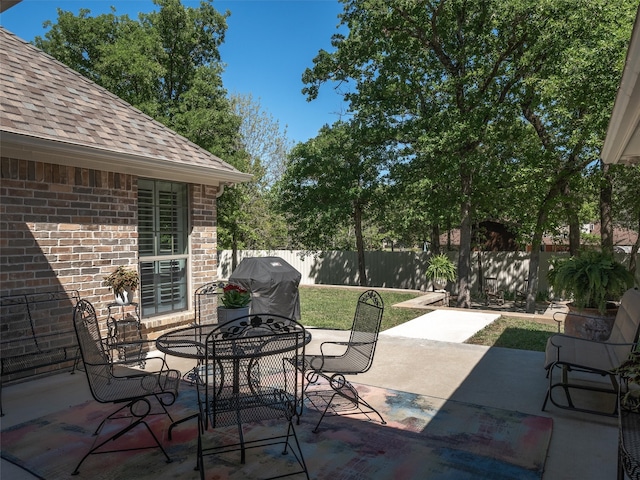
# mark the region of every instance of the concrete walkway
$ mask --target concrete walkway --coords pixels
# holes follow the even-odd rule
[[[390,329],[383,331],[380,335],[432,340],[461,343],[467,340],[477,332],[499,318],[500,314],[476,311],[467,311],[463,312],[458,310],[438,309]]]

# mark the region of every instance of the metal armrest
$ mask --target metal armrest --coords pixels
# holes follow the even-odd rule
[[[550,341],[552,345],[558,348],[562,348],[562,345],[558,345],[553,341],[555,337],[559,335],[567,338],[576,339],[582,342],[600,344],[602,345],[615,347],[622,346],[626,346],[637,347],[638,343],[637,342],[627,343],[616,343],[596,340],[583,338],[569,335],[561,334],[555,334],[550,337]]]
[[[160,361],[162,364],[159,370],[145,370],[139,375],[160,374],[166,371],[171,370],[163,357],[148,357],[144,360],[147,362],[152,361]],[[104,365],[117,366],[121,366],[131,368],[131,360],[120,360],[107,363]],[[123,377],[132,377],[137,375],[136,373],[131,375],[123,375]],[[118,377],[119,375],[113,375]]]
[[[564,316],[562,319],[558,318],[556,318],[556,315],[565,315],[566,317],[566,313],[564,312],[555,312],[553,315],[553,320],[557,322],[557,325],[558,333],[561,333],[561,328],[560,330],[561,325],[564,321]]]

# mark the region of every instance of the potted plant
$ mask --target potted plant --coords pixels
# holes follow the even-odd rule
[[[105,278],[103,284],[111,288],[114,294],[116,303],[123,305],[129,305],[133,299],[133,294],[139,285],[139,276],[137,270],[122,266],[118,266],[112,273]]]
[[[434,255],[430,258],[428,268],[427,266],[426,275],[427,279],[432,281],[434,290],[440,290],[445,288],[448,281],[454,281],[456,278],[456,267],[446,254],[443,253]]]
[[[552,260],[548,279],[556,294],[562,292],[573,301],[568,304],[569,312],[565,319],[565,333],[571,335],[600,341],[608,339],[617,311],[617,304],[624,292],[633,286],[634,280],[633,275],[620,263],[615,260],[609,255],[600,251],[585,251],[579,255],[568,258]]]
[[[251,300],[251,292],[236,284],[230,283],[223,287],[220,299],[222,306],[218,306],[218,322],[222,323],[236,319],[245,316],[249,314],[249,304]]]

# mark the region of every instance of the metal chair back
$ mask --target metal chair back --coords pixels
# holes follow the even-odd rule
[[[199,325],[210,324],[217,323],[217,316],[216,312],[218,304],[218,299],[220,286],[225,284],[222,282],[211,282],[203,285],[196,289],[194,296],[194,324]]]
[[[74,309],[73,322],[90,390],[95,400],[101,403],[115,403],[120,405],[117,409],[102,420],[93,435],[98,436],[107,421],[113,419],[128,419],[128,422],[121,422],[121,429],[111,429],[100,439],[95,441],[92,447],[82,458],[72,474],[77,474],[81,465],[90,455],[122,451],[141,450],[157,448],[162,452],[167,461],[171,460],[146,421],[147,415],[165,414],[172,420],[166,407],[174,403],[177,396],[181,375],[179,371],[169,369],[164,360],[157,357],[152,359],[161,365],[160,369],[150,372],[130,369],[128,363],[111,361],[102,338],[96,313],[92,304],[86,300],[80,300]],[[128,447],[124,445],[121,449],[101,450],[101,447],[138,427],[145,428],[154,440],[153,444]],[[154,397],[161,408],[158,412],[152,411],[150,397]]]
[[[208,422],[214,427],[254,421],[277,417],[291,419],[300,403],[303,380],[301,372],[295,366],[304,355],[305,341],[305,328],[294,320],[278,315],[261,314],[246,316],[219,326],[208,335],[206,340],[205,407]]]
[[[217,326],[206,338],[206,356],[204,382],[198,382],[198,388],[206,390],[203,395],[199,393],[200,411],[205,415],[203,429],[237,425],[239,438],[237,443],[209,448],[202,448],[203,441],[199,441],[198,463],[202,476],[204,468],[203,456],[223,451],[239,450],[244,464],[246,449],[263,445],[285,444],[284,453],[290,447],[294,450],[300,469],[295,472],[308,475],[295,433],[292,420],[299,415],[302,407],[303,374],[296,366],[304,358],[305,340],[306,333],[304,327],[296,321],[284,316],[267,314],[253,314]],[[244,424],[280,418],[287,426],[284,433],[245,442],[242,428]]]
[[[112,402],[113,395],[109,391],[113,374],[109,355],[105,350],[95,309],[89,301],[83,299],[78,302],[74,310],[74,326],[87,378],[92,395],[98,402]]]
[[[322,372],[338,372],[344,374],[355,374],[367,372],[372,365],[384,310],[384,303],[379,293],[374,290],[368,290],[361,294],[357,302],[354,318],[346,351],[341,355],[334,358],[325,357],[325,362],[322,368]]]

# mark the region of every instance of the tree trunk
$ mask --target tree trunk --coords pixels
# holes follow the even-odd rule
[[[535,313],[536,301],[536,295],[538,288],[538,282],[540,259],[540,248],[542,240],[542,231],[538,232],[535,232],[532,241],[532,249],[529,261],[529,269],[526,296],[526,306],[525,308],[527,313]]]
[[[435,254],[440,253],[441,249],[440,240],[440,228],[438,224],[434,224],[433,226],[432,224],[431,239],[431,252]]]
[[[538,288],[540,258],[540,254],[544,230],[548,217],[548,212],[555,198],[563,191],[566,180],[558,179],[548,192],[538,211],[535,229],[532,237],[531,248],[532,248],[530,257],[528,279],[528,285],[526,303],[526,313],[535,313],[536,301],[536,296]]]
[[[602,251],[608,253],[612,256],[614,252],[612,210],[611,211],[612,199],[613,190],[612,179],[610,171],[610,165],[608,164],[601,163],[603,176],[600,187],[600,213],[601,235],[601,245]]]
[[[356,242],[359,276],[359,286],[368,286],[366,271],[365,259],[364,244],[362,230],[362,211],[359,205],[355,205],[353,215],[354,221]]]
[[[232,233],[232,267],[231,272],[232,274],[235,270],[238,264],[238,244],[236,232],[235,228],[234,228],[231,233]]]
[[[570,210],[568,220],[569,218],[569,252],[571,256],[577,256],[580,250],[580,236],[581,230],[578,216],[576,212]]]
[[[464,308],[471,308],[471,287],[470,283],[471,271],[471,240],[472,226],[471,209],[472,211],[471,198],[472,179],[468,167],[463,164],[461,167],[461,189],[462,193],[461,212],[460,241],[460,247],[458,259],[457,307]]]
[[[563,205],[567,219],[569,230],[568,238],[569,242],[569,252],[572,257],[578,254],[580,249],[580,234],[581,232],[578,213],[575,207],[573,199],[571,197],[571,190],[568,184],[565,184],[563,190]]]
[[[478,252],[477,259],[478,259],[477,264],[478,262],[478,277],[479,289],[479,293],[482,293],[484,288],[484,275],[482,259],[482,252]]]

